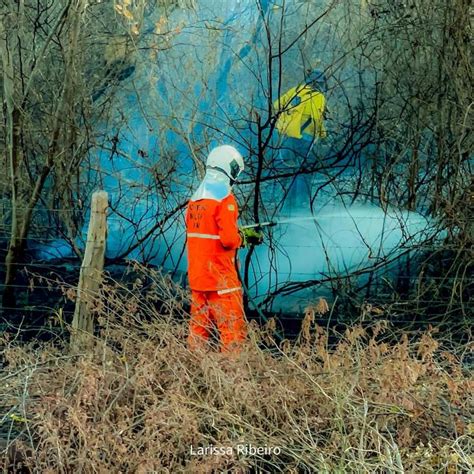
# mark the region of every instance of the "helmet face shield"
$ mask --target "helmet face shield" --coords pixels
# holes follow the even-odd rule
[[[231,178],[235,181],[240,173],[241,171],[240,167],[236,160],[234,158],[230,163],[230,170]]]

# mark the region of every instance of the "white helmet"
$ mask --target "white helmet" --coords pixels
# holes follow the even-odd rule
[[[209,168],[218,170],[224,173],[227,177],[233,181],[235,181],[240,173],[244,170],[244,162],[242,156],[235,147],[228,145],[224,145],[214,148],[207,157],[206,167]]]

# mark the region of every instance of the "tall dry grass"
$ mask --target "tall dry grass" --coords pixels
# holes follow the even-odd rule
[[[271,326],[260,329],[251,324],[249,341],[240,354],[226,355],[214,351],[189,353],[185,345],[186,321],[179,291],[165,278],[147,274],[129,289],[116,285],[106,287],[97,302],[97,319],[101,329],[91,349],[74,355],[63,344],[18,344],[4,336],[2,342],[3,369],[0,373],[0,393],[5,409],[1,416],[4,441],[1,465],[4,470],[25,466],[31,472],[53,473],[244,472],[413,472],[467,472],[473,469],[472,445],[473,381],[462,362],[469,347],[446,351],[432,330],[418,336],[394,335],[387,324],[378,323],[369,328],[349,327],[334,347],[329,347],[327,330],[314,325],[308,315],[298,341],[274,344]],[[278,454],[238,454],[238,445],[281,449]],[[198,447],[233,447],[232,454],[198,455]]]

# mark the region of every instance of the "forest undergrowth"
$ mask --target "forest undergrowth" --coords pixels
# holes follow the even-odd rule
[[[249,339],[240,353],[226,354],[211,348],[205,352],[190,352],[186,346],[186,317],[179,291],[166,277],[146,282],[139,279],[131,289],[118,284],[104,286],[95,306],[98,329],[88,348],[72,352],[66,340],[21,343],[5,332],[0,341],[0,395],[2,410],[0,417],[0,465],[2,470],[50,473],[247,472],[258,469],[262,472],[473,472],[473,381],[467,362],[472,355],[472,344],[448,346],[444,335],[430,329],[422,333],[400,332],[382,320],[366,327],[354,325],[338,336],[338,344],[329,344],[331,330],[316,325],[308,314],[297,339],[277,344],[274,339],[274,323],[262,328],[251,322]],[[266,448],[258,454],[251,449]]]

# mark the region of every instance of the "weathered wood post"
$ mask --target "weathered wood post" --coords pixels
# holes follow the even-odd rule
[[[91,212],[85,252],[80,272],[75,310],[72,324],[71,345],[73,348],[77,348],[87,343],[94,331],[94,320],[92,311],[97,295],[102,278],[106,245],[107,227],[106,213],[108,205],[108,194],[104,191],[97,191],[92,195]]]

